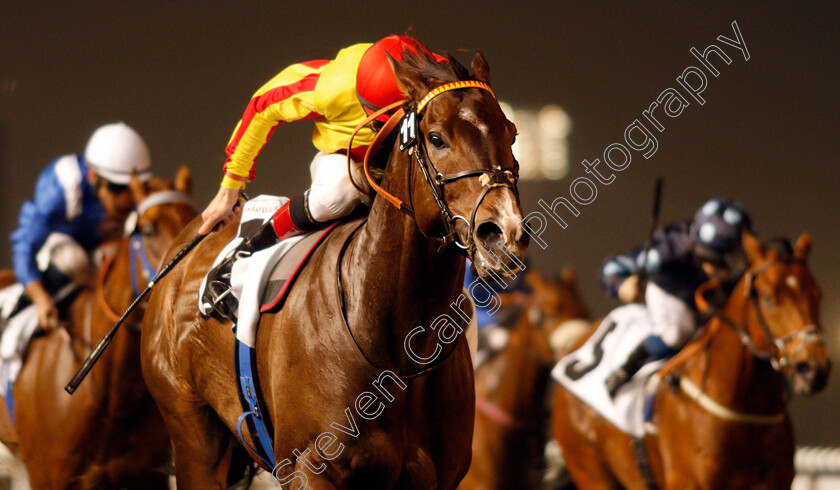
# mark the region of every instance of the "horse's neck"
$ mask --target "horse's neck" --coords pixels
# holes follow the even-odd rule
[[[706,362],[708,371],[707,391],[712,398],[731,408],[752,413],[776,413],[784,408],[784,381],[781,375],[773,369],[766,360],[757,358],[753,352],[743,344],[739,335],[719,318],[714,318],[712,322],[719,322],[717,333],[712,337]],[[737,300],[744,294],[739,287],[732,293],[733,297],[722,310],[721,316],[747,329],[754,338],[763,334],[756,333],[761,329],[756,325],[757,319],[749,301]]]
[[[133,404],[136,400],[125,393],[120,394],[118,390],[137,391],[136,385],[143,386],[139,367],[139,337],[136,332],[131,331],[133,324],[139,323],[142,317],[142,307],[139,307],[126,321],[99,362],[108,365],[107,371],[110,378],[119,382],[110,384],[109,392],[113,400],[125,399]],[[130,283],[131,274],[130,267],[138,267],[130,261],[130,244],[124,240],[118,249],[101,287],[105,300],[114,313],[121,315],[133,301],[133,290]],[[92,330],[95,340],[104,335],[114,324],[109,315],[101,311],[101,315],[94,315]],[[96,299],[95,308],[103,311],[105,307]]]
[[[419,366],[410,360],[404,350],[405,339],[410,331],[419,326],[425,327],[424,333],[412,337],[412,349],[424,357],[434,352],[438,339],[437,332],[429,327],[444,313],[459,323],[459,317],[449,305],[461,294],[464,260],[452,251],[437,253],[437,241],[421,235],[413,218],[398,210],[382,198],[377,198],[370,212],[367,222],[356,238],[343,262],[343,280],[345,285],[347,310],[352,327],[362,339],[362,345],[380,352],[384,349],[398,369],[415,372]],[[382,186],[408,202],[404,165],[408,162],[402,161],[383,181]],[[468,307],[461,302],[460,309],[468,312]]]
[[[495,398],[497,404],[519,420],[532,421],[541,413],[547,388],[550,371],[548,365],[541,363],[534,353],[527,351],[530,347],[511,346],[508,350],[509,354],[508,363],[500,380],[498,389]]]

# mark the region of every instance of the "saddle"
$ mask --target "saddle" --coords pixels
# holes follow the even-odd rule
[[[234,353],[238,394],[243,411],[237,423],[237,434],[241,442],[259,456],[265,467],[274,468],[274,460],[271,424],[266,413],[262,409],[265,405],[260,388],[259,378],[256,366],[256,341],[259,322],[261,313],[277,311],[281,308],[293,284],[313,253],[339,222],[335,222],[325,229],[288,239],[247,256],[235,257],[226,278],[208,273],[199,290],[199,310],[207,318],[217,307],[207,302],[205,291],[214,282],[229,281],[228,292],[223,300],[231,312],[236,339]],[[236,236],[219,254],[211,271],[220,263],[228,258],[238,244],[273,215],[274,211],[284,203],[286,199],[272,196],[257,196],[245,204],[239,231]],[[243,434],[243,426],[247,426],[256,447],[249,445]]]

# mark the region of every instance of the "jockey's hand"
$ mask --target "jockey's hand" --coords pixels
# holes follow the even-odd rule
[[[623,281],[618,290],[618,296],[621,301],[628,304],[637,302],[641,300],[641,293],[639,283],[639,276],[634,274]]]
[[[41,281],[34,281],[26,286],[26,292],[36,307],[39,324],[42,328],[50,330],[58,326],[58,311],[52,299],[47,292]]]
[[[241,206],[234,207],[238,201],[239,194],[238,190],[221,187],[214,198],[201,215],[203,223],[199,229],[198,233],[204,235],[212,231],[220,231],[230,224],[241,212]]]

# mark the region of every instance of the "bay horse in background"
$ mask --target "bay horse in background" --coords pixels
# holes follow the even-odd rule
[[[516,131],[489,90],[474,88],[443,90],[429,102],[418,124],[417,145],[403,153],[395,141],[380,184],[389,194],[377,193],[366,221],[360,218],[338,225],[312,254],[279,311],[263,313],[256,339],[256,363],[266,404],[260,410],[271,420],[276,477],[289,488],[377,488],[454,489],[469,469],[475,400],[472,365],[467,344],[458,334],[441,342],[439,332],[462,329],[451,306],[462,294],[465,255],[439,239],[450,231],[474,262],[488,264],[478,268],[481,276],[517,272],[527,246],[516,185],[516,165],[511,149]],[[218,253],[236,233],[236,225],[205,238],[152,292],[142,334],[144,376],[172,435],[178,488],[203,489],[223,488],[242,410],[237,394],[233,357],[234,339],[230,324],[200,317],[197,307],[199,285]],[[391,64],[411,110],[432,90],[460,80],[489,81],[489,66],[479,53],[472,59],[473,76],[454,58],[441,64],[421,53]],[[169,256],[196,235],[198,219],[180,235]],[[450,314],[456,324],[434,330],[432,324]],[[362,403],[360,396],[372,396],[379,376],[382,397]],[[242,430],[246,445],[255,446],[250,431]]]
[[[459,488],[480,490],[525,489],[538,488],[542,475],[543,465],[535,464],[542,460],[547,436],[549,414],[545,402],[550,380],[550,372],[556,360],[573,341],[588,329],[587,310],[578,294],[574,270],[566,266],[559,281],[548,280],[536,271],[528,270],[525,279],[530,288],[519,316],[509,335],[507,346],[476,370],[476,413],[471,467]]]
[[[127,326],[119,331],[86,380],[71,397],[63,388],[88,355],[93,345],[109,330],[135,297],[132,287],[132,276],[142,277],[142,261],[158,265],[177,234],[197,215],[188,200],[191,176],[185,166],[178,171],[175,185],[157,176],[145,184],[135,177],[129,186],[136,207],[144,211],[138,215],[137,234],[119,241],[115,254],[106,258],[99,272],[96,289],[84,288],[72,302],[58,328],[33,338],[28,347],[24,363],[14,388],[15,408],[12,420],[4,402],[0,411],[0,439],[26,464],[32,489],[80,489],[101,488],[168,489],[169,441],[162,418],[143,381],[140,369],[140,326],[142,307],[129,317]],[[140,244],[138,257],[131,253],[132,243]],[[145,288],[145,280],[138,287]]]
[[[13,270],[0,270],[0,289],[7,287],[16,283],[17,281]]]
[[[820,289],[805,267],[812,242],[807,234],[799,238],[792,253],[765,248],[747,232],[742,241],[751,265],[721,310],[715,313],[702,332],[656,374],[662,379],[655,391],[652,422],[656,430],[645,437],[644,444],[649,462],[648,481],[652,476],[658,487],[668,489],[701,488],[705,489],[752,488],[790,489],[794,473],[794,436],[786,404],[788,384],[796,394],[810,395],[825,388],[830,367],[819,322]],[[649,488],[634,455],[632,440],[558,384],[553,406],[553,433],[560,443],[573,479],[580,488]],[[702,294],[716,287],[712,282],[698,288],[697,303],[702,311],[709,308]]]

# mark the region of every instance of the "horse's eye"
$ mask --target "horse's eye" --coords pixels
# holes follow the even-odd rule
[[[140,232],[142,236],[147,237],[152,237],[157,233],[155,225],[152,221],[148,223],[144,223],[140,228]]]
[[[431,145],[437,149],[441,149],[447,146],[441,136],[436,133],[432,133],[428,135],[428,140]]]
[[[772,308],[775,304],[775,299],[772,295],[766,294],[765,294],[761,296],[761,299],[764,307],[768,308]]]

